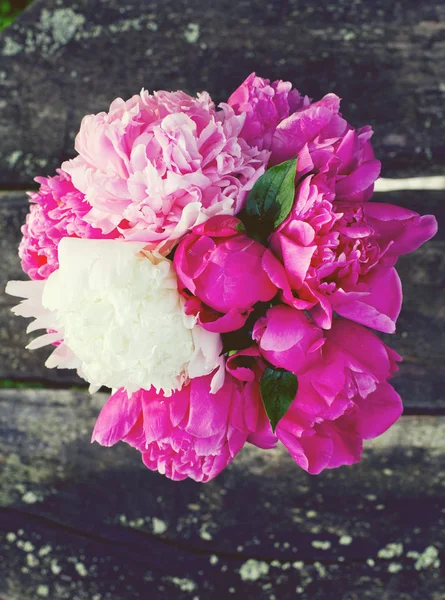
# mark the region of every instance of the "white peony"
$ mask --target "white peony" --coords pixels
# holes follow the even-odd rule
[[[221,386],[224,378],[223,361],[220,354],[222,348],[220,335],[206,331],[196,324],[196,317],[184,313],[184,301],[178,292],[176,276],[172,262],[156,253],[144,251],[144,243],[115,240],[99,240],[64,238],[59,245],[59,268],[45,281],[9,282],[6,292],[26,299],[12,311],[23,316],[32,316],[37,319],[28,327],[28,331],[44,328],[55,331],[37,338],[28,347],[32,349],[58,341],[62,342],[54,351],[46,363],[48,367],[75,368],[96,389],[103,385],[113,388],[124,388],[131,393],[141,388],[148,389],[152,386],[167,395],[180,388],[192,378],[206,375],[218,369],[213,380],[212,391],[216,392]]]

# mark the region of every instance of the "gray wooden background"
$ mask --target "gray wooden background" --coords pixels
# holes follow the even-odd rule
[[[445,470],[445,366],[445,191],[403,191],[403,178],[444,174],[445,150],[445,4],[431,0],[320,0],[316,2],[293,0],[213,0],[125,0],[36,0],[14,24],[0,35],[0,600],[244,599],[265,600],[445,600]],[[83,114],[105,110],[115,96],[129,97],[141,89],[184,89],[192,94],[206,88],[217,101],[222,100],[253,70],[264,77],[291,79],[300,90],[316,98],[332,90],[344,98],[343,114],[356,125],[371,123],[375,129],[374,147],[383,164],[383,176],[400,179],[401,192],[379,193],[376,200],[397,203],[423,213],[433,212],[439,220],[439,233],[434,240],[399,264],[406,298],[397,333],[388,340],[406,359],[394,384],[405,399],[405,415],[391,431],[368,445],[362,464],[311,477],[298,469],[282,449],[265,453],[249,446],[222,475],[205,487],[190,481],[177,484],[143,468],[136,452],[123,445],[108,449],[89,444],[91,429],[105,396],[90,397],[73,374],[44,370],[45,351],[26,352],[25,322],[9,315],[13,300],[2,294],[7,279],[23,278],[16,250],[27,209],[25,190],[34,187],[33,176],[50,174],[72,151],[74,137]]]

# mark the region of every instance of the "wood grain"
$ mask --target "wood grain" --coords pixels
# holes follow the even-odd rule
[[[129,97],[142,89],[184,89],[191,93],[207,89],[218,102],[226,99],[252,70],[265,77],[289,79],[303,92],[315,98],[332,91],[344,98],[342,113],[356,125],[373,124],[376,132],[374,144],[387,176],[441,173],[445,154],[444,84],[445,78],[445,5],[438,0],[389,2],[385,0],[321,0],[315,3],[298,0],[242,0],[234,9],[231,0],[220,0],[204,3],[198,0],[127,0],[124,5],[118,0],[36,0],[14,25],[0,34],[0,185],[29,185],[37,174],[51,174],[72,151],[74,136],[84,114],[105,110],[116,96]]]
[[[273,596],[285,600],[299,598],[420,600],[439,598],[445,591],[440,562],[445,545],[444,480],[443,474],[445,417],[405,417],[389,432],[368,446],[362,464],[310,476],[297,467],[282,448],[265,452],[248,445],[229,468],[214,481],[203,486],[187,480],[179,485],[143,468],[136,451],[122,444],[108,449],[88,444],[95,416],[105,397],[100,394],[92,398],[80,392],[3,390],[0,394],[0,472],[1,476],[0,545],[4,560],[0,562],[0,592],[11,598],[35,600],[42,596],[60,599],[143,599],[242,598],[268,600]]]
[[[17,303],[17,299],[5,294],[5,287],[8,280],[19,279],[28,279],[21,269],[17,250],[21,237],[21,228],[29,208],[27,198],[24,192],[0,192],[0,345],[0,380],[7,379],[41,383],[47,385],[79,385],[85,387],[86,383],[77,376],[74,371],[53,369],[45,369],[44,364],[50,350],[44,348],[31,352],[25,349],[30,340],[26,332],[26,326],[30,319],[17,318],[13,316],[10,310]]]

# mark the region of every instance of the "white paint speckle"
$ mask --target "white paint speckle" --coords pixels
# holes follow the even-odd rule
[[[57,44],[64,45],[68,43],[75,35],[78,30],[82,27],[85,22],[85,16],[76,12],[70,8],[60,8],[51,12],[45,9],[42,11],[41,24],[43,29],[50,29],[54,40]]]
[[[38,498],[36,494],[31,491],[27,491],[22,497],[22,501],[28,504],[33,504],[37,502],[38,500]]]
[[[216,565],[219,561],[219,559],[217,555],[211,555],[209,561],[212,566]]]
[[[32,568],[37,566],[41,563],[40,562],[37,558],[37,557],[32,554],[27,554],[26,558],[26,562],[28,566],[28,567]]]
[[[439,568],[441,563],[439,557],[438,549],[431,545],[426,548],[423,553],[420,554],[414,566],[416,570],[420,571],[421,570],[426,569],[432,566],[435,568]]]
[[[4,41],[4,44],[2,54],[5,56],[14,56],[18,54],[22,51],[23,47],[23,46],[11,38],[10,37],[6,37]]]
[[[33,544],[29,541],[26,541],[23,545],[23,550],[28,553],[33,552],[33,551],[35,548]]]
[[[320,578],[322,578],[326,577],[327,572],[326,569],[320,562],[316,561],[315,563],[314,561],[314,566]]]
[[[200,28],[199,24],[195,23],[189,23],[184,33],[184,37],[187,42],[191,44],[195,44],[198,42],[200,34]]]
[[[383,549],[379,550],[377,554],[378,558],[386,559],[390,559],[401,556],[403,553],[403,544],[399,543],[388,543]]]
[[[51,561],[50,568],[52,573],[57,576],[58,575],[61,573],[62,569],[56,560],[55,559]]]
[[[82,562],[77,562],[75,565],[75,569],[78,574],[82,577],[86,577],[88,574],[88,572],[85,566]]]
[[[262,561],[258,561],[253,559],[249,559],[242,565],[239,572],[242,580],[245,581],[255,581],[263,576],[268,574],[269,570],[269,566],[266,562]]]
[[[39,585],[36,591],[37,595],[43,598],[44,598],[48,597],[49,593],[49,587],[46,585]]]
[[[317,549],[326,550],[328,550],[331,546],[331,542],[329,541],[317,540],[313,540],[312,542],[312,546]]]
[[[52,549],[52,547],[48,544],[41,547],[38,553],[39,556],[42,557],[46,556],[51,553]]]
[[[187,592],[191,592],[195,591],[196,587],[196,583],[190,579],[184,578],[172,577],[171,579],[172,583],[178,587],[181,591]]]
[[[339,540],[339,544],[342,545],[350,545],[352,542],[352,537],[348,535],[342,535]]]
[[[388,566],[388,572],[391,573],[395,574],[399,572],[403,569],[403,566],[399,563],[391,562]]]
[[[8,532],[6,536],[6,540],[10,543],[14,543],[17,538],[16,534],[12,532]]]
[[[11,168],[13,168],[21,157],[22,156],[22,152],[20,150],[16,150],[11,153],[6,159],[8,164]]]
[[[167,530],[168,526],[166,522],[158,518],[154,517],[153,517],[152,521],[153,533],[157,535],[161,535],[162,534]]]
[[[200,537],[204,540],[209,541],[213,539],[213,538],[211,534],[208,530],[208,528],[209,524],[205,523],[201,526],[199,533]]]

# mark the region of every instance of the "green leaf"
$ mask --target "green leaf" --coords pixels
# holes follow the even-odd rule
[[[292,373],[283,369],[266,368],[260,382],[260,386],[261,396],[274,433],[279,420],[284,416],[295,397],[298,389],[298,378]]]
[[[244,220],[248,231],[257,234],[264,239],[286,219],[292,208],[295,196],[295,181],[297,158],[294,158],[268,169],[256,182],[249,194],[244,213]]]

